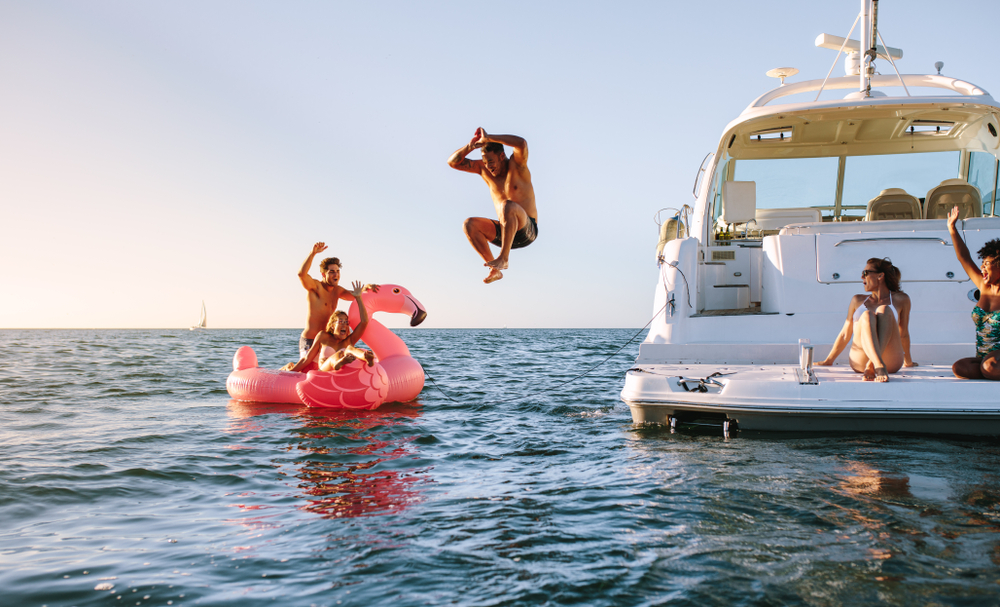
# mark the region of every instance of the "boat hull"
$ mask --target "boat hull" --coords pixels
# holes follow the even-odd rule
[[[846,366],[817,367],[812,383],[806,383],[796,367],[788,365],[736,365],[725,367],[709,365],[644,365],[628,372],[621,398],[629,405],[634,424],[669,424],[675,421],[705,421],[734,426],[743,431],[846,432],[902,432],[957,435],[1000,435],[1000,408],[996,399],[998,386],[995,382],[954,379],[949,366],[935,365],[903,370],[885,384],[862,381],[861,376]],[[722,373],[706,381],[711,373]]]

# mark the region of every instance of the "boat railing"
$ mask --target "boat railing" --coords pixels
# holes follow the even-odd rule
[[[711,157],[715,156],[715,152],[709,152],[704,158],[696,175],[692,191],[693,196],[697,201],[698,195],[698,189],[701,182],[701,177],[706,173],[706,165]]]
[[[878,75],[871,78],[872,87],[893,88],[901,86],[934,88],[946,90],[968,97],[985,97],[992,100],[990,94],[979,86],[969,82],[941,75],[925,74],[905,74],[901,75]],[[857,89],[858,81],[855,77],[839,77],[827,81],[815,80],[786,84],[761,95],[743,111],[763,107],[782,97],[828,89]]]

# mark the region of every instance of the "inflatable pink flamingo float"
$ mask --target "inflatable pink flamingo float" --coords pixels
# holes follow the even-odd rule
[[[360,409],[374,409],[385,402],[406,402],[415,399],[424,386],[423,367],[411,356],[405,342],[372,317],[361,339],[375,353],[376,363],[370,367],[363,361],[355,361],[334,372],[311,371],[303,373],[258,368],[256,353],[248,346],[239,347],[234,357],[234,370],[227,379],[227,389],[231,397],[239,401],[302,404],[309,406]],[[401,313],[410,316],[410,326],[418,326],[428,314],[409,291],[399,285],[383,284],[377,293],[368,291],[361,295],[370,316],[377,312]],[[352,329],[361,321],[358,307],[355,301],[349,309],[349,322]]]

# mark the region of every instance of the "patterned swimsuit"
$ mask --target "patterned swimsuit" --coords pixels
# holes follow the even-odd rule
[[[981,358],[996,350],[1000,349],[1000,310],[996,310],[992,312],[986,312],[978,305],[973,309],[972,318],[976,325],[977,356]]]

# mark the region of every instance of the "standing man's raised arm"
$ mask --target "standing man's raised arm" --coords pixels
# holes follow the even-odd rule
[[[315,290],[318,282],[309,275],[309,270],[311,269],[315,255],[328,249],[324,242],[317,242],[313,247],[311,252],[304,262],[298,274],[303,287],[309,290]]]
[[[468,144],[457,150],[448,158],[448,165],[457,170],[473,173],[480,174],[482,169],[482,162],[479,160],[471,160],[466,157],[469,153],[482,146],[477,144],[480,138],[480,128]]]

